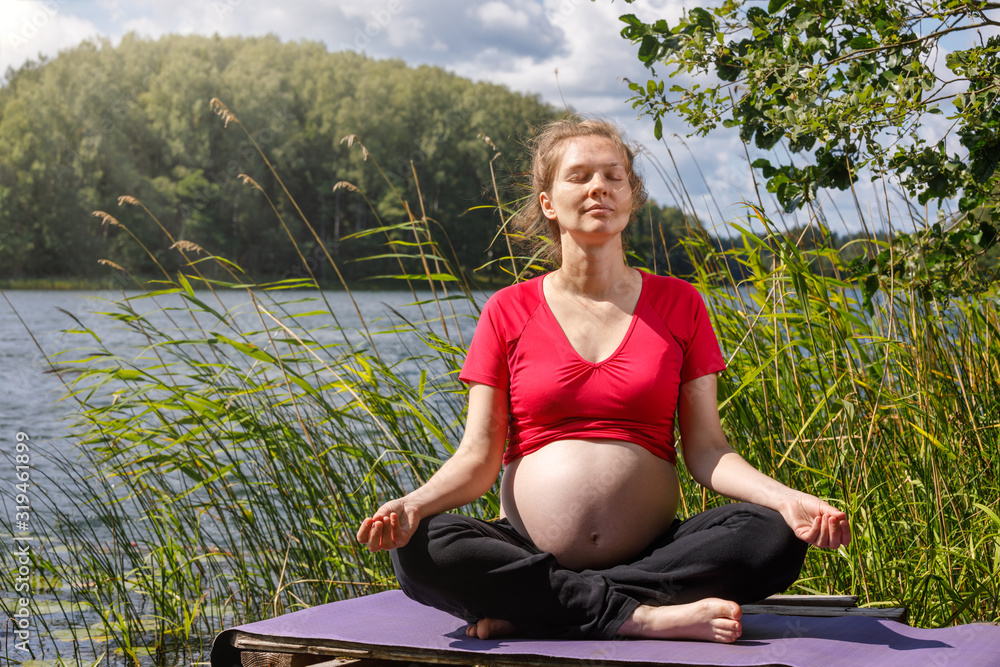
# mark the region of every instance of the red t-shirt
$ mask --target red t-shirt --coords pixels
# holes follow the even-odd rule
[[[628,331],[615,353],[597,364],[582,359],[569,342],[543,297],[542,276],[498,290],[485,304],[459,379],[486,384],[509,392],[510,419],[505,464],[557,440],[577,438],[612,438],[637,444],[675,464],[674,421],[680,383],[725,369],[725,362],[702,300],[694,288],[680,279],[643,273],[641,292]]]

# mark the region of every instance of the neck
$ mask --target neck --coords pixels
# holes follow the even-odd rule
[[[577,247],[564,244],[562,264],[555,274],[559,288],[567,292],[595,298],[602,298],[612,294],[629,285],[633,272],[624,262],[623,249],[620,244],[610,244],[585,251]]]

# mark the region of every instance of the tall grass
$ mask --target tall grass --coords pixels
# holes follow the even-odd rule
[[[77,658],[104,653],[161,664],[199,658],[207,640],[226,626],[395,586],[386,556],[369,554],[354,543],[355,527],[374,506],[421,483],[453,449],[461,434],[466,399],[457,377],[476,312],[474,293],[420,203],[400,201],[405,219],[381,222],[364,234],[379,234],[414,304],[388,321],[370,320],[345,284],[346,307],[334,308],[302,254],[305,276],[258,286],[229,261],[165,234],[164,241],[183,254],[187,267],[105,303],[104,317],[130,333],[131,348],[110,347],[97,330],[78,324],[75,350],[50,356],[79,410],[78,445],[65,461],[63,494],[74,502],[47,508],[49,547],[36,553],[37,590],[49,590],[63,617],[37,615],[42,623],[71,625]],[[698,270],[690,278],[705,295],[730,366],[720,382],[723,421],[733,442],[753,464],[791,485],[834,500],[853,517],[854,542],[838,552],[812,551],[797,591],[859,594],[863,604],[908,606],[914,623],[929,626],[998,618],[1000,595],[1000,379],[997,304],[985,294],[938,305],[908,291],[889,291],[869,315],[850,282],[812,272],[816,259],[840,269],[834,248],[803,250],[779,232],[762,238],[734,225],[745,246],[722,255],[696,236],[686,246]],[[683,477],[685,511],[718,503]],[[488,517],[498,509],[492,494],[470,510]],[[532,264],[531,258],[504,257],[514,276]],[[143,208],[143,225],[160,222],[134,198],[119,202]],[[98,624],[84,622],[73,604],[82,605]],[[738,281],[729,269],[744,266],[751,278]],[[220,103],[216,107],[227,123],[240,121]],[[5,566],[0,579],[6,587],[15,575]],[[103,212],[106,224],[129,227]]]
[[[996,298],[990,294],[958,298],[946,304],[926,300],[913,290],[884,292],[869,314],[857,287],[846,280],[816,274],[811,268],[824,261],[847,274],[834,248],[799,249],[793,239],[773,231],[762,239],[737,225],[747,251],[730,251],[726,262],[706,244],[691,244],[702,258],[694,281],[707,297],[730,367],[720,382],[723,422],[732,440],[752,463],[790,485],[832,500],[852,516],[854,541],[836,553],[812,551],[797,588],[804,592],[858,594],[864,604],[908,606],[912,624],[939,627],[960,622],[1000,620],[1000,335]],[[751,277],[738,283],[720,266],[742,266]],[[698,491],[689,485],[684,497],[698,498]],[[770,222],[753,209],[758,221],[770,230]]]

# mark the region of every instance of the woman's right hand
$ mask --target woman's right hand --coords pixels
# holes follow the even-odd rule
[[[357,534],[358,541],[366,545],[369,551],[374,552],[402,547],[406,545],[420,521],[419,514],[414,508],[408,506],[404,499],[395,499],[384,504],[370,517],[364,519]]]

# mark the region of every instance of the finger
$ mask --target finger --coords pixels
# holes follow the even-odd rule
[[[839,547],[841,543],[840,524],[840,520],[832,516],[831,516],[828,523],[829,525],[829,544],[828,548],[835,549]]]
[[[383,523],[379,520],[374,520],[372,526],[371,535],[368,544],[369,551],[374,552],[378,551],[381,547],[383,528]]]
[[[396,546],[401,536],[400,531],[399,518],[397,514],[394,512],[389,515],[390,536],[393,546]]]
[[[382,547],[384,549],[391,549],[395,548],[396,534],[398,530],[398,526],[393,526],[393,520],[395,517],[398,525],[398,518],[394,513],[390,513],[384,520],[384,527]]]
[[[385,550],[392,549],[394,545],[392,544],[391,529],[389,519],[387,516],[383,522],[383,528],[379,545],[379,550]]]
[[[851,538],[851,531],[849,522],[845,519],[839,524],[839,529],[841,545],[846,546],[850,544]]]
[[[834,518],[831,516],[827,516],[823,522],[823,548],[834,548],[835,544],[836,523]]]
[[[827,548],[829,543],[829,529],[828,522],[822,517],[817,517],[814,523],[815,537],[813,542],[814,546],[821,548]]]
[[[848,517],[846,512],[832,507],[832,515],[837,521],[838,525],[842,525],[848,522]]]
[[[818,523],[814,520],[808,524],[799,526],[794,529],[796,536],[803,541],[810,544],[814,544],[818,534]]]
[[[357,536],[357,540],[360,542],[365,543],[368,541],[370,529],[372,521],[371,518],[365,518],[361,524],[358,531]]]
[[[824,538],[824,530],[825,526],[822,517],[815,517],[812,522],[811,533],[813,537],[813,544],[819,547]]]
[[[803,538],[805,541],[814,546],[819,547],[822,540],[822,525],[821,521],[814,520],[810,526],[807,536]]]
[[[842,511],[828,503],[824,501],[820,501],[818,508],[818,512],[825,517],[834,517],[839,520],[845,518],[846,514]]]

